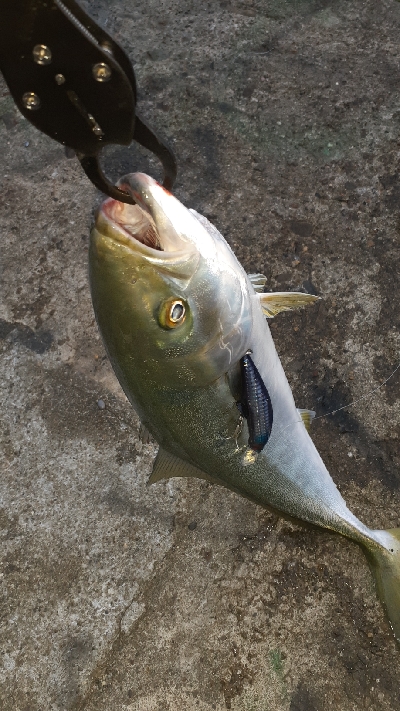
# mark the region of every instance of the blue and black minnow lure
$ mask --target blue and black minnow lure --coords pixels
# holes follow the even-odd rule
[[[273,421],[273,412],[271,400],[267,389],[256,366],[253,361],[249,351],[240,361],[242,381],[242,396],[238,406],[242,416],[246,418],[248,427],[249,435],[248,445],[253,454],[253,457],[265,447],[271,434]]]

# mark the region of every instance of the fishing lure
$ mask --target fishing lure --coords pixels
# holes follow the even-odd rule
[[[249,350],[244,357],[240,360],[240,364],[242,380],[242,398],[238,405],[239,410],[242,416],[246,418],[249,432],[249,437],[248,444],[249,450],[246,455],[246,459],[251,460],[257,453],[261,452],[267,443],[271,434],[273,421],[273,412],[271,398],[257,368],[252,359]]]

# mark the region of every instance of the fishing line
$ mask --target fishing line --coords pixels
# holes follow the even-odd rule
[[[366,394],[348,404],[324,414],[320,415],[317,417],[313,418],[313,421],[326,417],[333,415],[342,410],[349,408],[365,399],[369,397],[378,391],[387,384],[387,383],[395,374],[400,368],[400,361],[393,371],[380,385],[366,393]]]
[[[400,368],[400,361],[392,372],[380,385],[366,393],[366,394],[348,404],[326,413],[313,418],[311,424],[317,420],[333,415],[342,410],[349,408],[374,394],[387,384],[387,383],[395,374]],[[282,429],[276,434],[276,439],[274,439],[273,445],[275,445],[279,442],[285,431],[296,424],[305,424],[301,417],[299,419],[289,423]],[[267,443],[266,448],[267,450],[269,442]]]

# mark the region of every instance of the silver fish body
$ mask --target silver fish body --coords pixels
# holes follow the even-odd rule
[[[351,513],[326,468],[309,435],[297,409],[266,320],[263,299],[273,299],[273,295],[260,295],[219,232],[202,216],[186,208],[148,176],[136,173],[121,181],[132,193],[140,206],[132,208],[108,199],[99,212],[91,240],[90,257],[90,280],[95,313],[111,362],[123,388],[143,423],[159,443],[160,449],[151,479],[155,481],[168,476],[198,476],[225,486],[266,507],[293,518],[336,531],[361,544],[368,556],[376,577],[378,588],[397,638],[400,634],[400,531],[372,531]],[[249,433],[245,419],[242,423],[236,403],[240,386],[240,359],[249,351],[269,395],[273,413],[272,432],[266,445],[257,456],[248,447]],[[288,308],[293,295],[279,295],[279,309]]]

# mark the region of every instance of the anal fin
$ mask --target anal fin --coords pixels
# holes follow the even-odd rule
[[[219,483],[218,481],[195,466],[179,458],[160,447],[154,463],[152,472],[147,483],[150,485],[163,479],[167,479],[173,477],[190,477],[199,478],[214,483]]]

